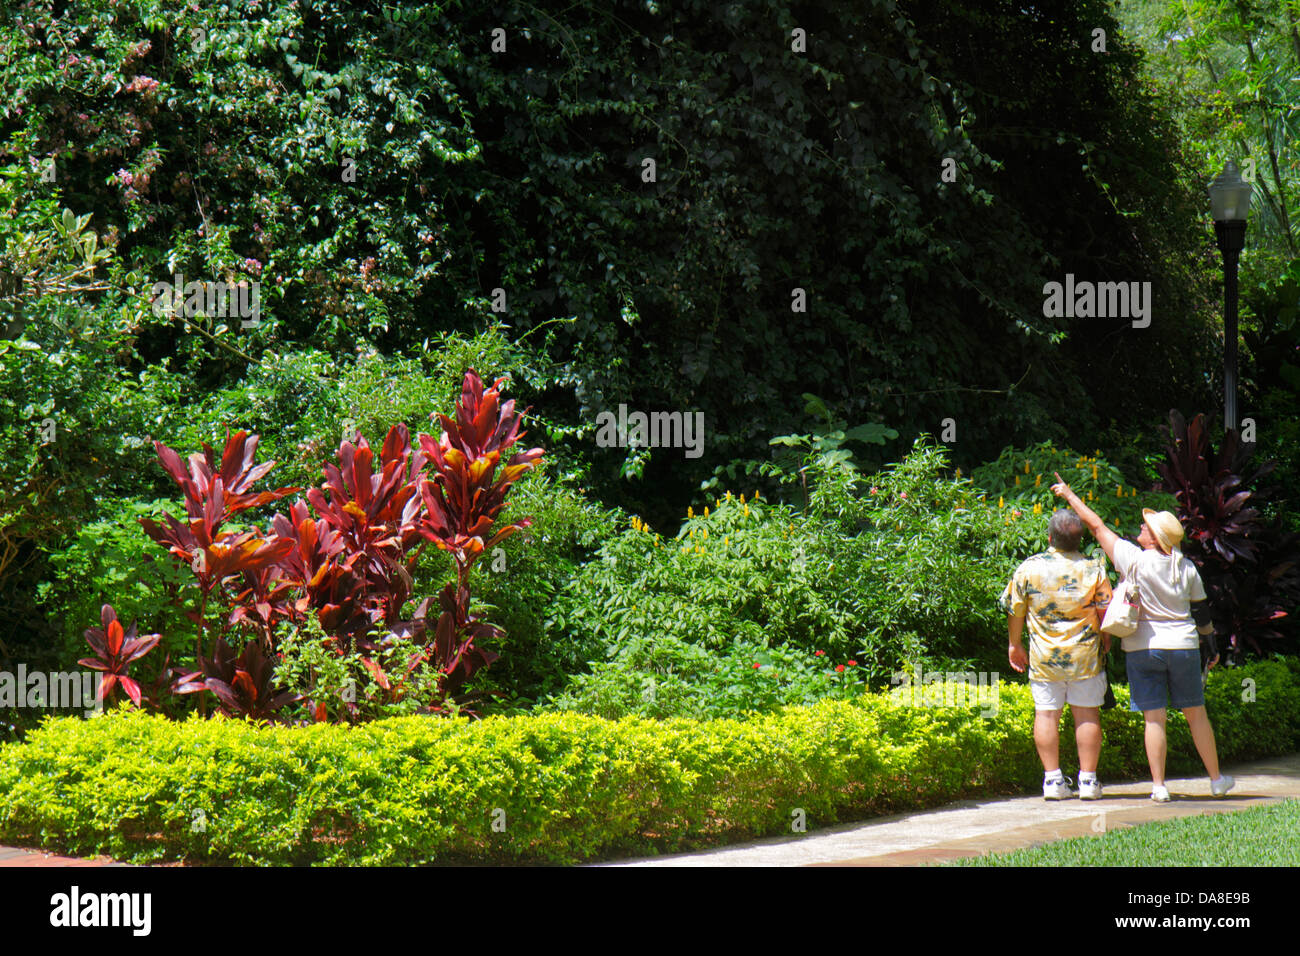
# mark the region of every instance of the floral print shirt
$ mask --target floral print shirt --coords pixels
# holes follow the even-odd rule
[[[1029,679],[1035,681],[1051,682],[1084,679],[1101,673],[1100,638],[1101,615],[1111,598],[1111,588],[1103,563],[1076,552],[1064,552],[1050,546],[1047,551],[1031,556],[1019,566],[999,599],[999,606],[1011,617],[1027,617],[1030,653]]]

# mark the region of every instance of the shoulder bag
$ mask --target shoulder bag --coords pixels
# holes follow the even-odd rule
[[[1122,579],[1113,591],[1112,599],[1106,610],[1101,627],[1102,631],[1121,638],[1132,636],[1136,632],[1140,602],[1140,594],[1130,568],[1130,576]]]

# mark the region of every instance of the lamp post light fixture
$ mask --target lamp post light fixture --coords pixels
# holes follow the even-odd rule
[[[1216,176],[1208,189],[1218,248],[1222,253],[1225,282],[1225,306],[1224,319],[1225,343],[1225,431],[1240,429],[1240,423],[1237,418],[1238,260],[1244,245],[1247,218],[1252,192],[1252,184],[1242,179],[1235,163],[1229,159],[1223,171]]]

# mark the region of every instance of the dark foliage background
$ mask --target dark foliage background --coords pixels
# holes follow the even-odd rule
[[[391,423],[446,409],[462,366],[478,361],[485,376],[509,370],[569,493],[551,520],[558,556],[537,573],[549,595],[609,530],[576,492],[634,512],[669,534],[714,469],[736,459],[771,458],[770,437],[817,426],[801,395],[819,394],[840,422],[892,426],[898,439],[858,452],[864,472],[900,458],[918,435],[957,423],[951,463],[969,469],[1006,446],[1052,440],[1087,452],[1097,445],[1128,474],[1151,476],[1169,407],[1214,408],[1216,274],[1196,151],[1182,145],[1158,91],[1140,76],[1141,57],[1101,0],[1062,5],[835,0],[825,3],[612,2],[362,5],[331,0],[200,5],[168,0],[25,0],[0,19],[0,255],[27,290],[7,301],[8,341],[0,343],[3,532],[16,557],[0,573],[10,643],[50,641],[67,627],[35,599],[42,581],[85,581],[95,542],[128,555],[131,522],[170,490],[149,456],[154,437],[188,453],[232,427],[258,431],[283,483],[319,480],[313,451],[336,444],[343,418],[366,419],[372,439]],[[703,411],[708,437],[701,459],[654,449],[638,483],[619,478],[626,451],[594,447],[595,415],[618,407]],[[191,279],[262,282],[260,325],[153,316],[148,290],[178,272]],[[1127,319],[1045,319],[1042,286],[1069,273],[1081,280],[1152,282],[1152,326],[1133,331]],[[1277,409],[1287,405],[1294,296],[1260,284],[1257,306],[1276,360],[1254,389]],[[460,346],[499,321],[503,338],[486,358]],[[54,415],[62,437],[47,447],[31,437],[44,416]],[[793,288],[807,291],[807,312],[791,312]],[[793,29],[807,31],[807,53],[791,51]],[[59,232],[65,207],[87,224]],[[944,158],[956,161],[956,182],[941,181]],[[644,159],[656,161],[657,182],[642,181]],[[1106,52],[1092,51],[1094,29],[1105,30]]]

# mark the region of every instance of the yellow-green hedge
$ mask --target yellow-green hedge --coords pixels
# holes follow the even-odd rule
[[[262,728],[223,718],[175,722],[137,712],[49,720],[23,742],[0,747],[0,841],[86,855],[103,852],[134,863],[170,859],[257,864],[410,864],[456,862],[575,861],[680,850],[788,832],[802,814],[809,830],[890,810],[930,807],[961,796],[1022,792],[1042,779],[1031,736],[1033,705],[1026,684],[1002,684],[998,714],[984,719],[977,708],[907,707],[881,694],[737,720],[612,720],[569,714],[487,719],[476,724],[406,716],[355,727]],[[1214,674],[1207,696],[1223,759],[1230,760],[1290,752],[1300,746],[1300,663],[1270,661]],[[1127,689],[1119,687],[1120,708],[1104,714],[1103,780],[1147,776],[1139,715],[1126,712]],[[1169,722],[1171,772],[1199,769],[1184,720],[1175,714]],[[1061,750],[1067,770],[1074,760],[1068,716]],[[1245,678],[1254,680],[1254,701],[1242,701]]]

